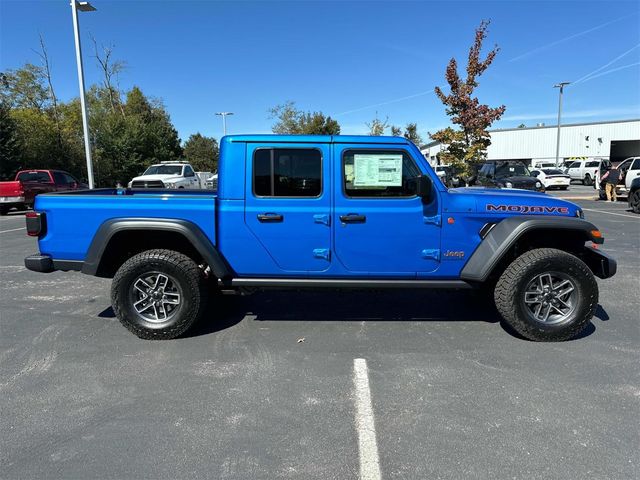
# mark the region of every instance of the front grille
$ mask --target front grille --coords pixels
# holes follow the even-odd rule
[[[137,181],[133,181],[132,184],[132,188],[164,188],[164,183],[160,180],[151,180],[147,181],[139,180]]]

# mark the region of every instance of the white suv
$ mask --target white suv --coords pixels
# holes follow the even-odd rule
[[[151,166],[140,176],[134,178],[128,183],[129,188],[157,188],[180,189],[201,189],[201,183],[199,178],[194,171],[190,164],[182,162],[163,162]]]
[[[640,157],[629,157],[620,163],[617,168],[620,170],[623,181],[616,186],[616,195],[622,197],[627,197],[629,190],[634,179],[640,177]],[[601,176],[611,167],[610,163],[607,167],[600,170],[599,169],[594,188],[599,189],[599,195],[601,199],[607,198],[604,191],[601,187],[600,182]]]
[[[572,180],[580,180],[585,185],[592,185],[595,181],[597,172],[599,171],[601,160],[587,159],[575,161],[569,165],[567,172],[571,179]]]

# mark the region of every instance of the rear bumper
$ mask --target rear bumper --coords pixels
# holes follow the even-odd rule
[[[23,196],[0,196],[0,204],[3,205],[7,205],[20,204],[25,203],[25,197]]]
[[[81,271],[84,263],[83,261],[68,260],[59,260],[53,259],[47,255],[35,254],[29,256],[24,259],[25,267],[29,270],[42,273],[49,273],[57,270],[68,271]]]
[[[605,279],[614,276],[617,270],[617,262],[607,254],[595,248],[585,246],[583,259],[595,275],[600,278]]]

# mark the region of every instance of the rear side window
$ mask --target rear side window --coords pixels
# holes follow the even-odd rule
[[[600,162],[596,161],[586,162],[586,167],[598,167]]]
[[[640,158],[638,158],[634,160],[630,169],[635,170],[636,170],[640,169]]]
[[[33,182],[46,183],[50,183],[50,178],[48,172],[22,172],[18,175],[17,180],[24,182]]]
[[[405,151],[373,150],[350,150],[343,153],[343,181],[345,195],[349,197],[414,197],[416,184],[413,180],[420,175],[420,171],[411,157]]]
[[[253,191],[256,196],[267,197],[319,197],[322,190],[322,160],[320,151],[315,149],[283,149],[259,149],[255,151],[253,165]]]

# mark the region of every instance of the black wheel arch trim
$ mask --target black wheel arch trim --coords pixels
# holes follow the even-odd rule
[[[191,221],[178,219],[121,218],[106,220],[99,228],[95,235],[87,252],[81,272],[90,275],[96,275],[105,250],[112,237],[117,233],[124,231],[132,231],[141,230],[146,232],[153,231],[165,231],[178,233],[184,236],[198,252],[210,267],[217,278],[228,278],[233,276],[233,271],[218,250],[200,228]]]
[[[478,282],[484,282],[503,257],[509,250],[524,234],[533,230],[544,229],[556,229],[562,231],[574,231],[581,232],[584,236],[585,242],[590,241],[600,244],[604,241],[604,237],[594,237],[591,232],[599,229],[591,223],[583,219],[571,217],[560,217],[546,216],[542,217],[526,216],[514,216],[505,219],[496,224],[487,234],[466,263],[461,272],[461,279],[465,281]]]

